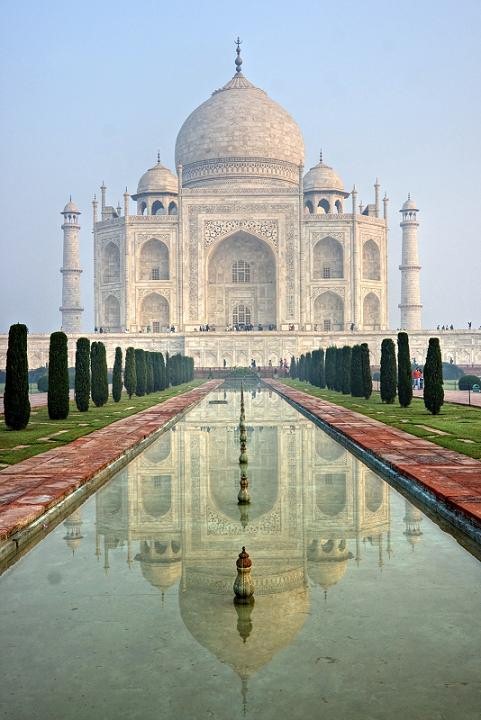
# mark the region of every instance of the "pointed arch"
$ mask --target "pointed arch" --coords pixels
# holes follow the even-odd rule
[[[158,215],[165,214],[165,208],[163,204],[160,200],[156,200],[152,205],[151,212],[152,215]]]
[[[338,515],[345,509],[347,497],[347,485],[345,472],[323,472],[318,475],[316,479],[316,504],[319,510],[324,514],[332,517]]]
[[[155,238],[152,238],[142,244],[140,252],[138,267],[138,280],[142,281],[157,280],[169,280],[169,251],[167,245],[163,242]]]
[[[105,299],[104,312],[104,321],[102,327],[107,330],[112,331],[120,331],[120,302],[114,295],[110,295]]]
[[[363,276],[364,279],[377,280],[381,280],[380,261],[380,253],[379,246],[371,238],[363,244],[362,260]]]
[[[338,294],[331,291],[326,291],[317,297],[314,304],[314,321],[321,329],[321,331],[340,331],[344,329],[344,301]]]
[[[313,248],[313,279],[344,278],[344,253],[342,244],[333,237],[328,236],[319,240]]]
[[[371,292],[366,295],[363,304],[363,325],[364,329],[372,330],[376,330],[380,329],[380,301],[378,297],[375,293]]]
[[[154,332],[161,332],[167,330],[170,324],[169,315],[169,305],[165,297],[157,293],[153,292],[145,297],[142,302],[140,316],[141,326],[145,331]]]
[[[102,254],[102,283],[116,283],[120,282],[120,251],[118,245],[110,241],[105,247]]]
[[[325,199],[321,199],[318,204],[316,212],[319,214],[329,214],[331,211],[329,202]]]
[[[168,207],[168,214],[171,215],[177,215],[177,204],[173,201],[171,201]]]
[[[314,213],[314,209],[313,204],[310,199],[305,202],[305,210],[306,214],[312,214]]]

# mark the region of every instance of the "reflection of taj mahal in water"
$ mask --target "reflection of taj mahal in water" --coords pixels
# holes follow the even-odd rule
[[[147,582],[163,593],[178,582],[180,616],[195,640],[233,667],[243,679],[270,661],[275,653],[292,642],[304,623],[314,586],[326,592],[341,581],[354,563],[382,566],[391,555],[390,487],[342,447],[273,393],[263,390],[245,398],[248,438],[250,506],[237,505],[239,482],[238,447],[239,395],[227,391],[228,406],[201,404],[139,456],[96,496],[97,555],[103,555],[104,569],[109,572],[109,555],[124,547],[131,569],[138,568]],[[253,560],[253,576],[256,588],[254,609],[232,607],[236,555],[244,542]],[[413,546],[420,538],[421,513],[406,501],[405,537]],[[80,543],[81,518],[78,512],[69,521],[66,539],[72,548]],[[225,407],[233,408],[231,422],[225,420]]]

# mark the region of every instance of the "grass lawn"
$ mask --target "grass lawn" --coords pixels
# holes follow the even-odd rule
[[[409,408],[402,408],[397,404],[388,405],[381,402],[379,393],[374,392],[370,399],[356,398],[337,392],[318,388],[307,383],[294,380],[282,380],[286,385],[346,408],[368,416],[418,437],[427,439],[435,444],[448,448],[477,459],[481,459],[481,408],[471,407],[445,403],[439,415],[433,415],[425,409],[423,400],[414,398]]]
[[[151,394],[141,397],[133,396],[130,400],[124,392],[120,401],[115,404],[110,395],[108,403],[99,409],[91,403],[88,411],[83,413],[78,412],[74,401],[70,401],[70,413],[66,420],[49,420],[47,407],[32,408],[29,424],[25,430],[17,431],[8,430],[3,423],[3,417],[0,417],[0,465],[11,465],[60,445],[64,445],[78,438],[110,424],[118,420],[137,413],[202,384],[203,380],[193,380],[188,383],[169,388],[161,392]]]

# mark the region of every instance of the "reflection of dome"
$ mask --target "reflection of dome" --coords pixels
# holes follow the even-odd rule
[[[176,143],[176,165],[182,164],[184,184],[218,180],[224,182],[238,179],[252,181],[258,179],[299,184],[298,169],[304,158],[304,145],[300,129],[290,115],[278,104],[269,98],[265,92],[252,84],[240,72],[191,113],[180,129]]]
[[[148,193],[165,193],[176,194],[178,190],[178,182],[176,176],[167,168],[161,164],[159,159],[158,163],[147,170],[140,179],[137,190],[137,194],[131,197],[136,201],[138,195],[142,195]]]
[[[330,166],[324,164],[322,161],[320,162],[308,171],[304,177],[304,192],[330,190],[335,190],[344,194],[344,186],[342,180]]]
[[[349,551],[345,539],[335,539],[331,538],[326,540],[320,539],[313,540],[308,547],[308,573],[311,580],[325,589],[338,583],[347,570],[348,562],[353,556]]]
[[[72,551],[73,554],[79,546],[83,537],[81,534],[81,527],[83,523],[81,517],[81,510],[76,510],[65,520],[64,525],[66,530],[66,534],[63,539],[65,540],[67,545]]]
[[[233,601],[232,585],[236,574],[231,571],[225,593],[216,593],[214,584],[210,592],[196,589],[194,579],[190,588],[180,594],[180,608],[183,622],[192,635],[200,644],[211,652],[222,662],[228,663],[241,677],[245,678],[270,662],[276,653],[290,645],[304,624],[309,607],[308,591],[303,587],[273,594],[263,595],[256,592],[254,606],[248,620],[249,628],[238,628],[239,620]],[[259,582],[259,575],[253,567],[253,578],[256,588]],[[205,573],[216,574],[216,570],[204,568]]]
[[[174,584],[180,579],[182,570],[182,562],[180,541],[169,538],[165,540],[145,541],[141,543],[140,553],[134,558],[140,562],[142,575],[151,585],[164,591]]]

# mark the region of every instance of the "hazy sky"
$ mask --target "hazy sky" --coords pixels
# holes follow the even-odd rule
[[[5,331],[12,322],[25,322],[32,332],[54,330],[60,326],[62,244],[61,211],[70,194],[81,209],[82,285],[85,330],[93,329],[93,296],[91,198],[105,179],[109,203],[116,205],[126,185],[132,194],[142,173],[154,163],[159,149],[163,163],[173,169],[175,138],[187,115],[234,74],[235,36],[242,36],[243,73],[289,111],[301,127],[306,143],[306,170],[317,162],[320,146],[326,163],[335,167],[349,191],[355,182],[362,202],[372,201],[376,175],[390,198],[389,281],[391,327],[399,325],[400,257],[401,237],[399,209],[409,190],[418,203],[423,323],[426,328],[445,323],[481,325],[481,79],[481,0],[396,2],[358,0],[302,4],[280,0],[229,2],[153,2],[40,2],[2,3],[0,39],[2,96],[0,124],[1,161],[0,194],[2,205],[0,331]]]

